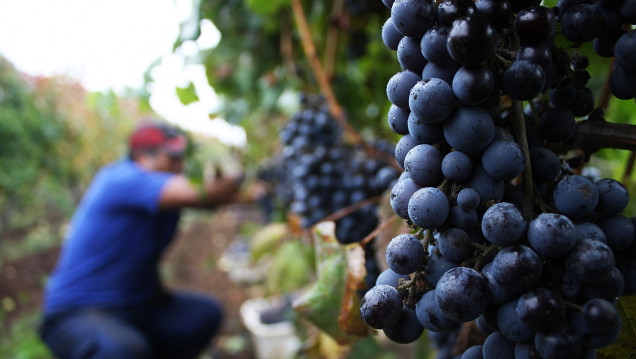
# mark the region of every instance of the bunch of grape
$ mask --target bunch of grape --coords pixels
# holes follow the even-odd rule
[[[322,220],[329,215],[343,208],[379,195],[389,188],[399,175],[398,171],[381,160],[369,158],[361,148],[349,146],[342,141],[340,128],[329,112],[324,100],[321,96],[302,95],[301,102],[303,107],[301,111],[293,116],[280,133],[280,138],[283,145],[283,155],[286,177],[283,185],[290,190],[289,210],[302,217],[302,226],[308,227]],[[361,240],[376,228],[378,220],[377,204],[363,207],[336,220],[336,238],[343,243],[353,243]]]
[[[623,326],[615,304],[619,296],[636,294],[636,248],[634,219],[621,214],[630,200],[626,189],[618,181],[606,178],[595,181],[576,173],[564,158],[575,145],[576,118],[603,115],[594,108],[593,92],[587,87],[589,58],[577,52],[570,53],[554,44],[557,35],[574,45],[592,41],[597,56],[616,56],[609,88],[618,99],[634,98],[636,85],[636,31],[629,25],[635,23],[636,1],[610,1],[560,0],[555,8],[542,7],[540,0],[382,0],[392,13],[383,26],[382,37],[387,47],[396,51],[401,70],[387,83],[387,96],[391,104],[388,117],[390,129],[403,136],[397,143],[394,157],[405,171],[391,191],[391,205],[396,214],[411,224],[413,231],[393,237],[386,250],[388,269],[379,275],[375,286],[364,295],[360,310],[364,321],[398,343],[410,343],[424,332],[446,332],[471,320],[488,338],[460,353],[440,349],[438,357],[485,358],[594,358],[597,349],[614,343]],[[453,339],[444,344],[453,349]],[[524,112],[522,101],[529,102]]]

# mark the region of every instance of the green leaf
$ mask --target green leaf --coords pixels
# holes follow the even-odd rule
[[[289,0],[247,0],[247,7],[257,14],[262,15],[272,15],[281,8],[285,6],[289,5]]]
[[[271,223],[262,228],[250,238],[250,250],[253,258],[256,262],[265,255],[274,251],[274,250],[278,245],[289,233],[288,226],[284,223]]]
[[[599,349],[597,353],[597,359],[603,359],[626,358],[636,358],[636,353],[634,349],[636,346],[636,296],[631,296],[627,297],[621,297],[617,304],[617,308],[621,316],[622,324],[622,330],[619,339],[613,344],[607,347]]]
[[[177,96],[178,96],[181,103],[185,105],[191,104],[191,103],[199,101],[199,99],[196,93],[196,90],[193,83],[191,81],[188,86],[184,88],[177,87],[176,90]]]

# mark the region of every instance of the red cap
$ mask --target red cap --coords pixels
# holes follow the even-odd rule
[[[166,151],[171,155],[176,156],[182,156],[187,147],[187,138],[177,129],[164,124],[148,123],[144,123],[137,127],[137,128],[131,135],[129,139],[129,147],[131,150],[146,149],[162,149]]]

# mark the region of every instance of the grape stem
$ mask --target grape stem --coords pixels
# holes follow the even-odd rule
[[[564,301],[563,302],[564,306],[565,306],[568,308],[573,309],[579,312],[581,312],[583,309],[583,307],[579,305],[570,302]]]
[[[511,123],[514,136],[524,155],[525,159],[525,167],[522,175],[523,193],[523,204],[522,212],[527,221],[534,218],[534,187],[532,177],[532,172],[529,147],[526,133],[525,118],[523,111],[522,101],[511,99]]]

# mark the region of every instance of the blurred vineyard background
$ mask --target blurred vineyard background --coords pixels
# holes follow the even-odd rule
[[[345,142],[364,146],[379,140],[395,143],[399,137],[387,125],[386,81],[400,69],[394,53],[386,49],[379,32],[390,12],[380,0],[255,0],[241,1],[199,0],[175,43],[175,53],[199,37],[202,21],[211,20],[222,34],[218,46],[188,55],[184,61],[204,65],[208,82],[219,96],[221,106],[209,119],[222,118],[245,129],[248,143],[243,147],[232,147],[215,138],[191,132],[195,150],[189,158],[187,170],[192,177],[200,177],[204,167],[212,163],[233,168],[241,165],[251,180],[280,153],[279,131],[300,108],[300,93],[324,94],[333,116],[344,126]],[[21,72],[0,56],[0,358],[51,358],[36,335],[42,286],[54,264],[68,219],[95,171],[101,166],[124,155],[126,136],[140,119],[156,115],[150,105],[147,89],[130,89],[124,93],[86,91],[79,82],[68,76],[34,77]],[[231,206],[214,213],[188,211],[177,242],[165,259],[163,270],[170,285],[203,290],[221,297],[228,310],[228,321],[209,358],[253,358],[255,354],[246,329],[239,319],[239,305],[248,298],[285,295],[311,286],[316,280],[316,249],[308,233],[275,201],[264,208],[261,204]],[[429,349],[425,340],[399,347],[373,337],[342,340],[340,347],[331,337],[303,333],[315,341],[303,343],[314,348],[305,352],[314,357],[371,357],[378,358],[417,357]],[[596,152],[586,169],[593,176],[618,178],[632,193],[636,193],[633,174],[634,156],[630,151],[609,148]],[[633,101],[610,100],[606,120],[615,123],[636,123]],[[227,257],[249,246],[251,266],[260,266],[246,278],[236,278]],[[603,92],[611,60],[592,61],[590,85],[597,98]],[[201,101],[194,83],[175,90],[184,106]],[[396,223],[379,234],[378,252],[401,227]],[[337,319],[341,303],[327,301],[331,316]],[[387,219],[391,210],[385,200],[381,201],[382,220]],[[636,216],[636,202],[632,200],[624,215]],[[342,256],[347,249],[337,249]],[[553,6],[557,1],[544,1]]]

